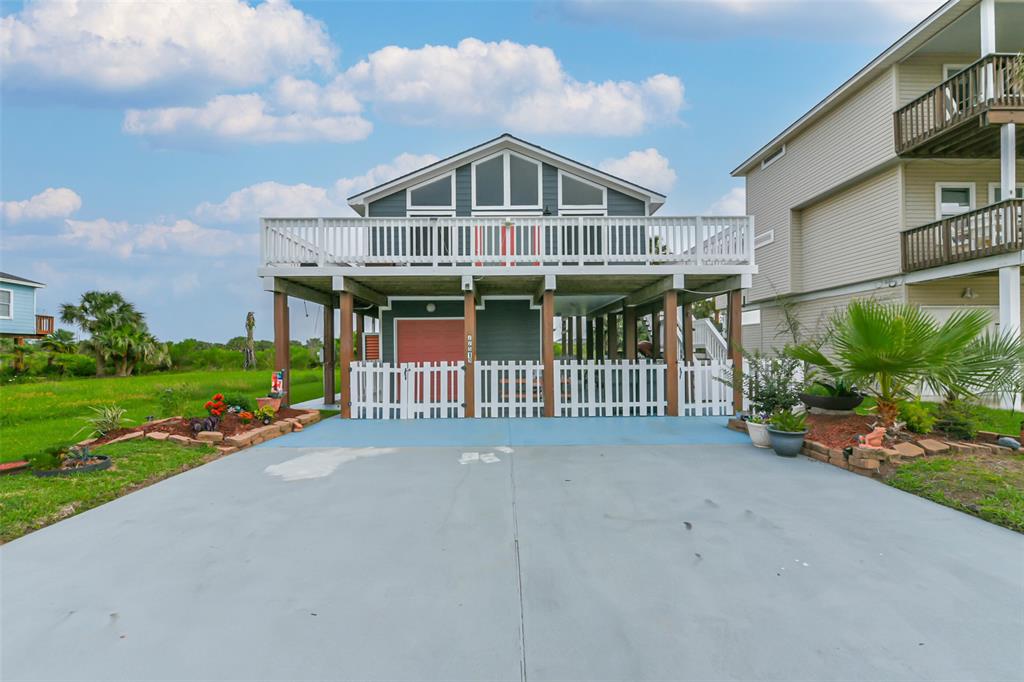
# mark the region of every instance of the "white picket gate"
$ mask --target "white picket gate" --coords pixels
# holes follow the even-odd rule
[[[679,416],[723,416],[733,414],[732,395],[732,386],[722,379],[730,376],[732,361],[689,364],[682,362],[678,365],[679,377]]]
[[[465,385],[464,362],[420,363],[403,363],[394,368],[390,363],[357,362],[351,366],[352,402],[352,417],[374,419],[456,418],[465,416],[464,395]]]
[[[646,360],[622,361],[613,360],[593,361],[560,360],[555,362],[555,416],[640,416],[665,414],[665,382],[666,366],[663,362]]]
[[[476,361],[475,366],[475,416],[485,418],[514,417],[543,417],[543,364],[535,361]]]

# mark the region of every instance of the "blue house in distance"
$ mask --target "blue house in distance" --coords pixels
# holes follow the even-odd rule
[[[38,289],[44,288],[45,284],[30,280],[0,271],[0,337],[14,337],[20,344],[26,338],[40,338],[49,334],[54,330],[54,317],[36,314],[36,294]]]

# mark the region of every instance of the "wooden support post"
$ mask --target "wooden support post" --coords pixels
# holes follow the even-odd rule
[[[670,416],[679,416],[679,378],[678,361],[679,355],[677,329],[677,293],[674,289],[664,292],[663,301],[666,333],[664,347],[664,353],[666,364],[666,388],[667,406],[666,413]]]
[[[624,330],[624,358],[627,360],[635,360],[637,353],[636,349],[637,337],[637,320],[635,307],[627,306],[624,310],[623,320]]]
[[[467,290],[464,294],[464,325],[465,375],[464,381],[465,417],[470,418],[475,417],[475,362],[477,354],[476,305],[475,292]],[[515,390],[513,385],[509,390]]]
[[[351,418],[351,404],[352,400],[351,383],[351,366],[354,358],[353,339],[353,313],[354,301],[352,293],[345,291],[339,293],[340,325],[340,405],[342,418]]]
[[[652,354],[654,358],[659,357],[661,350],[661,312],[657,310],[651,314],[651,336]]]
[[[578,362],[583,360],[584,343],[583,332],[583,316],[575,316],[575,332],[574,336],[575,346],[575,358]]]
[[[325,405],[335,405],[335,366],[334,323],[334,305],[324,305],[323,310],[324,315],[323,324],[323,373],[324,401]]]
[[[683,345],[684,361],[688,364],[692,364],[694,360],[693,337],[693,317],[691,304],[687,303],[683,307],[682,325]],[[667,319],[668,311],[666,308],[666,330],[669,330]],[[668,333],[665,334],[667,339]]]
[[[595,321],[592,319],[587,319],[586,324],[586,358],[589,360],[595,360]]]
[[[363,360],[363,344],[364,338],[365,318],[363,314],[357,312],[356,317],[356,326],[354,346],[354,356],[356,360],[361,361]]]
[[[607,350],[605,336],[605,317],[599,317],[595,319],[595,359],[600,360],[606,357]]]
[[[554,417],[554,387],[556,378],[554,364],[554,291],[546,290],[542,296],[542,350],[543,372],[542,379],[543,385],[544,417]]]
[[[608,328],[607,332],[608,338],[608,357],[611,361],[619,358],[618,349],[618,315],[611,312],[608,316]]]
[[[283,382],[282,389],[284,393],[281,405],[287,407],[290,403],[290,338],[288,300],[287,294],[282,292],[274,292],[274,328],[275,350],[275,364],[274,371],[283,370]]]
[[[742,386],[742,290],[731,290],[728,294],[728,355],[733,364],[732,374],[733,378],[733,401],[734,411],[738,413],[742,410],[743,399]]]

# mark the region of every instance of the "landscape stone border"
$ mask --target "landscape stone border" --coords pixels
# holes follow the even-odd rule
[[[96,449],[112,444],[145,437],[152,440],[174,442],[184,446],[213,445],[221,455],[227,455],[292,432],[297,427],[302,428],[318,422],[321,418],[318,410],[301,410],[302,414],[295,417],[290,417],[225,438],[222,433],[215,431],[199,432],[195,438],[157,431],[134,431],[103,444],[93,447]],[[182,418],[183,417],[171,417],[147,423],[146,427]],[[91,445],[98,439],[92,438],[78,443],[78,445]]]

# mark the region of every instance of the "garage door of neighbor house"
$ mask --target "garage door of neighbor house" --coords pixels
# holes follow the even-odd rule
[[[399,366],[405,368],[422,363],[457,363],[464,358],[463,344],[464,322],[462,318],[430,318],[426,319],[396,319],[396,360]],[[407,385],[403,386],[404,413],[411,417],[438,416],[454,416],[450,410],[433,409],[429,406],[450,403],[453,399],[462,402],[464,391],[464,373],[459,371],[421,367],[402,373]]]

